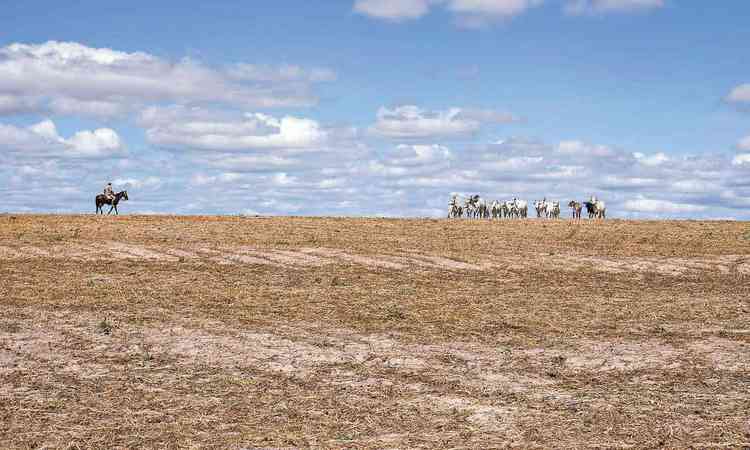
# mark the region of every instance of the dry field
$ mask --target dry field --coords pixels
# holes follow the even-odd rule
[[[453,448],[542,447],[547,448],[750,447],[750,224],[729,222],[525,221],[511,222],[309,218],[25,216],[0,215],[0,447],[5,448]]]

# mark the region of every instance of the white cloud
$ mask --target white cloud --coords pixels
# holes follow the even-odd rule
[[[91,131],[87,130],[79,131],[69,138],[65,139],[59,135],[55,123],[48,119],[25,128],[0,124],[0,148],[13,153],[21,158],[36,157],[42,155],[59,158],[96,158],[121,156],[125,150],[124,145],[119,136],[114,130],[107,128],[102,128]]]
[[[335,74],[326,68],[307,69],[287,64],[278,68],[240,64],[227,68],[212,68],[192,60],[169,61],[143,52],[126,53],[105,48],[91,48],[78,43],[50,41],[39,45],[16,43],[0,48],[0,113],[32,108],[43,109],[62,114],[92,115],[99,117],[110,117],[124,114],[149,103],[162,102],[196,103],[205,102],[216,102],[243,107],[275,107],[308,106],[316,103],[316,99],[311,93],[311,83],[335,79]]]
[[[412,105],[406,105],[390,109],[382,107],[378,110],[376,123],[370,128],[373,133],[384,137],[395,138],[419,138],[452,136],[469,134],[478,131],[481,125],[479,121],[471,119],[461,119],[460,114],[460,108],[452,108],[446,111],[429,112]]]
[[[410,139],[461,136],[479,131],[483,123],[506,123],[518,120],[510,114],[491,110],[475,109],[451,108],[445,111],[430,111],[424,110],[414,105],[402,105],[392,109],[381,107],[376,114],[377,121],[370,129],[371,133],[379,136],[397,139]]]
[[[716,182],[698,179],[681,180],[671,183],[671,189],[680,193],[692,193],[697,194],[715,192],[721,188],[721,185]],[[659,180],[660,186],[663,182],[663,180]]]
[[[264,172],[274,170],[298,168],[303,164],[301,160],[273,155],[242,155],[240,156],[224,156],[206,161],[208,166],[225,170],[230,170],[238,172]]]
[[[739,154],[734,157],[732,163],[735,166],[739,166],[750,165],[750,153],[747,153],[743,154]]]
[[[581,141],[572,140],[570,141],[563,141],[558,144],[558,152],[565,155],[590,156],[595,157],[607,157],[612,156],[616,153],[609,147],[601,145],[593,145],[585,143]]]
[[[58,97],[50,100],[47,106],[50,112],[57,115],[72,116],[87,116],[105,119],[125,115],[130,111],[132,105],[118,101],[82,100],[66,97]]]
[[[495,22],[502,21],[520,15],[533,8],[543,4],[545,0],[355,0],[354,11],[374,18],[398,22],[418,19],[428,14],[433,7],[441,7],[456,15],[456,22],[461,26],[471,28],[479,28]],[[645,11],[665,7],[665,0],[567,0],[563,8],[565,13],[571,15],[594,15],[612,13],[623,13]]]
[[[664,7],[664,0],[569,0],[564,9],[566,13],[573,15],[599,14],[610,13],[627,12],[642,11]]]
[[[542,0],[450,0],[447,4],[448,9],[458,14],[458,24],[465,27],[474,28],[483,27],[493,22],[507,19],[521,14],[531,8],[542,4]]]
[[[260,113],[248,113],[240,118],[212,116],[211,112],[195,108],[174,107],[164,108],[152,107],[142,112],[139,123],[146,127],[147,140],[153,144],[165,147],[182,147],[188,149],[194,149],[220,151],[239,151],[281,149],[305,149],[318,148],[326,142],[328,134],[316,120],[287,116],[279,118]]]
[[[400,21],[419,18],[428,13],[431,1],[429,0],[357,0],[354,5],[354,11],[358,13],[376,18],[394,21]]]
[[[33,111],[37,109],[38,99],[31,97],[21,97],[13,95],[6,95],[0,94],[0,115],[6,115],[29,112]]]
[[[517,117],[510,113],[488,109],[474,108],[461,108],[459,115],[460,118],[464,119],[475,120],[484,123],[505,124],[520,121]]]
[[[648,178],[633,176],[609,175],[604,176],[602,185],[610,189],[617,189],[632,190],[646,188],[652,188],[657,187],[663,184],[661,180],[653,178]]]
[[[447,170],[453,158],[453,154],[447,147],[439,145],[406,145],[402,144],[387,152],[378,159],[369,161],[367,168],[368,173],[376,176],[393,177],[421,175],[429,173],[434,173]]]
[[[735,103],[750,103],[750,83],[740,85],[734,88],[727,97],[727,101]]]
[[[747,136],[742,139],[738,142],[737,147],[739,150],[746,151],[750,151],[750,136]]]
[[[337,80],[337,75],[333,70],[326,68],[316,68],[306,69],[297,65],[287,65],[275,66],[240,63],[233,66],[228,69],[228,74],[234,78],[242,80],[253,81],[278,82],[286,81],[289,82],[293,81],[318,82],[328,82]]]
[[[411,166],[428,164],[450,160],[453,156],[448,148],[440,145],[406,145],[402,144],[397,146],[395,151],[391,156],[390,163],[397,165],[402,165]]]
[[[624,202],[624,209],[637,212],[674,214],[679,213],[701,212],[706,210],[707,206],[692,204],[678,203],[666,200],[641,197],[633,200],[628,200]]]
[[[650,155],[645,154],[640,152],[636,152],[632,154],[640,164],[647,166],[657,166],[669,161],[669,157],[665,154],[661,152]]]
[[[116,188],[137,189],[158,189],[162,184],[161,178],[154,176],[149,176],[141,179],[129,178],[124,179],[122,178],[117,178],[111,181]]]
[[[458,16],[458,24],[473,27],[479,27],[495,21],[509,18],[518,15],[535,6],[542,4],[543,0],[357,0],[354,5],[354,10],[359,13],[380,19],[395,21],[401,21],[417,19],[429,13],[432,6],[441,6]]]
[[[79,156],[94,157],[117,154],[123,149],[123,145],[118,135],[114,130],[106,128],[102,128],[91,131],[86,130],[78,132],[65,142],[72,147]]]

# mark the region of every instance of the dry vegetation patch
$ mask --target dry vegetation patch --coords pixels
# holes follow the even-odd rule
[[[651,447],[741,447],[750,445],[750,332],[747,325],[750,317],[750,245],[745,224],[729,222],[522,221],[504,222],[311,218],[19,216],[0,216],[0,296],[4,313],[0,321],[0,441],[7,448],[221,448],[294,447],[336,448]]]

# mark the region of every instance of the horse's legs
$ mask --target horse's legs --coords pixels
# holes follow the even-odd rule
[[[115,204],[114,207],[116,215],[119,215],[119,213],[117,209],[117,207]]]
[[[108,211],[107,215],[110,215],[112,211],[114,208],[114,206],[111,206],[110,210]]]

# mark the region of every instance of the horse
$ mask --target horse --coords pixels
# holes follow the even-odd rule
[[[582,207],[583,207],[581,203],[573,200],[571,200],[568,205],[573,211],[572,210],[573,218],[573,219],[580,220],[581,218]]]
[[[600,200],[596,200],[595,202],[588,201],[583,203],[586,208],[589,216],[589,219],[606,219],[606,208],[604,202]]]
[[[116,215],[120,215],[117,209],[117,206],[121,199],[126,201],[129,200],[127,191],[122,191],[115,194],[115,198],[112,200],[108,199],[104,194],[100,194],[96,196],[95,200],[96,206],[96,210],[95,214],[99,213],[103,214],[103,204],[111,205],[111,207],[107,214],[108,216],[114,208]]]
[[[547,202],[538,200],[534,202],[534,206],[537,214],[537,218],[541,218],[543,213],[546,215],[546,203]]]
[[[514,199],[514,203],[516,210],[516,217],[524,218],[524,219],[528,217],[528,203],[524,200],[522,200]]]

